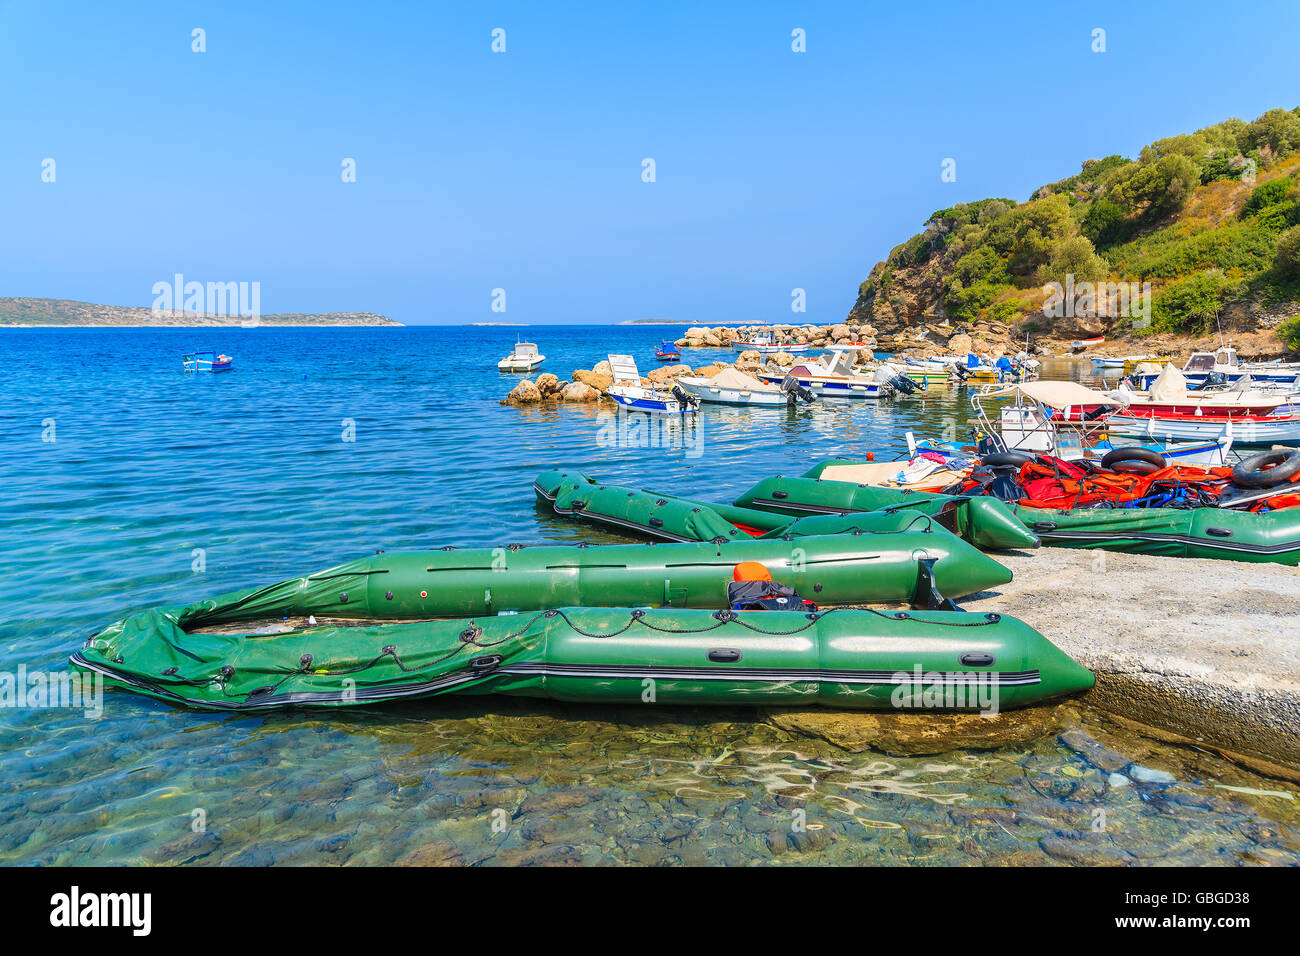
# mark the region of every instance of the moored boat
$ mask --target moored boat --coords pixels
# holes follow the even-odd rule
[[[515,373],[532,371],[544,364],[545,356],[539,353],[536,343],[517,341],[510,354],[497,363],[498,371]]]
[[[856,371],[851,354],[844,351],[831,351],[819,359],[798,363],[786,370],[771,372],[760,369],[757,378],[769,384],[780,384],[788,377],[807,387],[818,397],[873,399],[890,396],[897,391],[911,392],[916,386],[909,380],[902,380],[898,370],[886,363],[868,372]]]
[[[784,352],[795,354],[807,352],[811,347],[807,344],[784,342],[778,342],[771,331],[759,331],[746,340],[738,340],[733,343],[733,349],[738,352],[749,351],[756,351],[762,354],[770,354]]]
[[[910,709],[994,712],[1092,688],[1094,676],[1031,627],[1011,617],[955,611],[887,612],[838,608],[811,612],[558,607],[528,615],[466,620],[379,623],[337,619],[323,625],[296,626],[277,634],[250,634],[242,629],[238,594],[184,608],[143,612],[104,629],[71,658],[74,666],[103,675],[109,684],[162,700],[201,709],[240,711],[359,705],[448,694],[500,694],[608,704],[782,705],[891,710]],[[291,601],[270,610],[299,613],[303,602]]]
[[[655,359],[661,362],[680,361],[681,357],[681,353],[680,349],[673,340],[663,340],[659,345],[655,347],[654,353]]]
[[[218,353],[211,350],[196,350],[184,354],[182,359],[184,372],[202,372],[217,373],[231,371],[233,367],[233,358],[223,353]]]
[[[724,368],[713,377],[684,376],[678,379],[678,384],[689,394],[704,403],[746,406],[777,406],[814,401],[816,397],[811,390],[786,376],[779,385],[768,384],[734,368]]]
[[[644,385],[633,356],[621,354],[609,354],[608,358],[614,383],[605,391],[607,395],[620,405],[630,410],[663,415],[690,415],[698,412],[700,401],[675,384],[665,388]]]

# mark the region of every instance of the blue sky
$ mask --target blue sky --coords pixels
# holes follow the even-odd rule
[[[1024,200],[1038,186],[1073,173],[1084,158],[1135,151],[1152,139],[1300,102],[1300,4],[1260,2],[1238,11],[1221,3],[1073,3],[1045,12],[1038,3],[339,3],[47,2],[0,0],[0,295],[44,296],[148,307],[153,284],[178,272],[195,281],[260,281],[262,312],[376,311],[408,323],[496,321],[569,324],[660,317],[691,323],[843,319],[871,265],[945,205],[996,195]],[[791,314],[791,289],[806,289],[807,314]],[[492,289],[506,289],[506,314],[490,311]],[[806,30],[807,53],[791,52],[793,29]],[[341,182],[343,159],[356,159],[357,182]],[[943,159],[956,159],[957,182],[941,182]],[[491,52],[493,28],[506,30],[506,53]],[[190,51],[195,27],[205,29],[207,53]],[[1106,53],[1092,53],[1092,30],[1106,30]],[[45,158],[55,159],[55,183],[40,181]],[[656,160],[656,182],[641,181],[646,157]]]

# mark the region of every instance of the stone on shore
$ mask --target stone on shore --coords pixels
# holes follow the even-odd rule
[[[533,404],[540,402],[542,398],[542,394],[537,384],[525,378],[514,387],[505,399],[501,400],[501,404],[516,404],[520,405]]]
[[[557,394],[560,390],[559,377],[552,373],[543,373],[537,378],[536,385],[542,397],[548,397]]]
[[[580,382],[593,388],[603,395],[613,383],[612,375],[607,372],[603,373],[597,370],[585,370],[579,369],[572,372],[572,381]],[[608,368],[608,363],[605,361],[604,365]]]
[[[689,365],[681,364],[666,366],[660,366],[650,370],[646,377],[651,384],[661,384],[674,380],[682,375],[691,374],[691,369]]]
[[[578,381],[567,383],[560,393],[560,400],[568,402],[595,402],[601,397],[601,393],[591,385]]]

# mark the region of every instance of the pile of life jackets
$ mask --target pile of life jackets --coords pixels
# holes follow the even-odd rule
[[[971,495],[991,495],[1029,507],[1047,509],[1171,507],[1176,508],[1217,507],[1223,494],[1232,487],[1232,469],[1227,467],[1206,468],[1172,465],[1143,474],[1114,471],[1090,461],[1067,461],[1043,454],[1015,468],[980,465],[973,469],[969,476],[945,491],[950,494]],[[1300,494],[1284,493],[1261,499],[1245,510],[1264,511],[1300,505]]]

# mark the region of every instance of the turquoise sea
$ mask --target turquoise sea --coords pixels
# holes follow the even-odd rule
[[[11,864],[729,863],[812,862],[904,865],[998,863],[1300,864],[1300,787],[1249,772],[1210,752],[1166,745],[1077,703],[1054,709],[1030,738],[988,749],[853,753],[749,711],[614,710],[492,698],[414,702],[368,710],[227,716],[189,711],[121,692],[109,692],[96,719],[70,708],[0,707],[0,862]],[[539,470],[568,465],[621,483],[727,500],[769,473],[797,473],[828,454],[902,450],[905,431],[964,434],[966,393],[945,390],[879,404],[835,401],[792,410],[707,409],[690,430],[614,444],[595,406],[512,408],[498,403],[517,379],[494,369],[519,333],[534,337],[561,379],[615,352],[632,352],[647,371],[653,345],[678,327],[620,327],[105,330],[0,330],[1,595],[0,676],[65,671],[67,655],[97,628],[127,613],[311,572],[367,553],[454,545],[625,540],[538,510],[530,485]],[[188,348],[215,348],[236,357],[233,374],[183,375],[179,355]],[[1142,768],[1129,774],[1098,764],[1090,740]],[[1086,367],[1050,362],[1048,377],[1087,377]],[[715,356],[686,352],[693,365]]]

